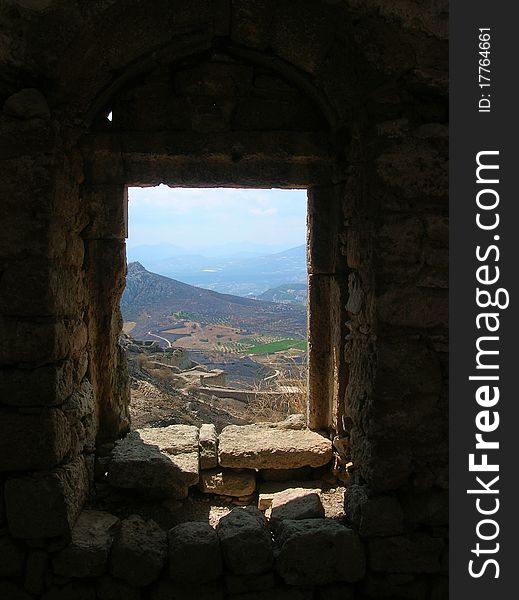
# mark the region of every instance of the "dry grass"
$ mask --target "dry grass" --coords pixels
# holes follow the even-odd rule
[[[254,386],[253,391],[260,392],[253,401],[248,403],[248,412],[251,422],[257,422],[266,421],[273,422],[282,420],[292,414],[305,414],[307,405],[307,370],[306,365],[297,365],[293,363],[290,369],[281,370],[275,379],[267,381],[260,381]]]

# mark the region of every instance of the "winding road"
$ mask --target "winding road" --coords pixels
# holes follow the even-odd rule
[[[155,337],[164,341],[167,343],[169,348],[173,347],[172,346],[171,342],[167,339],[158,335],[155,334],[150,331],[148,331],[148,335]]]

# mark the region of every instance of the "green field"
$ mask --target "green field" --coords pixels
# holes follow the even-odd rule
[[[307,349],[307,341],[299,339],[285,339],[267,343],[261,344],[245,349],[246,354],[264,354],[295,349],[306,351]]]

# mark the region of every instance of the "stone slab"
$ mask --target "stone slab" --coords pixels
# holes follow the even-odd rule
[[[230,425],[223,429],[219,439],[219,464],[225,467],[259,469],[294,469],[306,466],[319,467],[329,462],[332,457],[332,442],[320,434],[309,430],[280,429],[263,425],[250,425],[240,426]]]
[[[183,425],[174,425],[163,428],[146,428],[132,432],[117,442],[111,456],[107,471],[108,482],[114,487],[152,493],[157,495],[184,498],[187,494],[187,488],[198,483],[199,475],[198,440],[198,427]]]

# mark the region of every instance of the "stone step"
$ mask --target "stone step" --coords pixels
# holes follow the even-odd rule
[[[263,424],[238,426],[232,425],[225,427],[219,437],[218,454],[219,464],[223,467],[253,469],[295,469],[306,466],[319,467],[328,463],[332,457],[332,441],[320,434],[306,429],[287,429]]]

